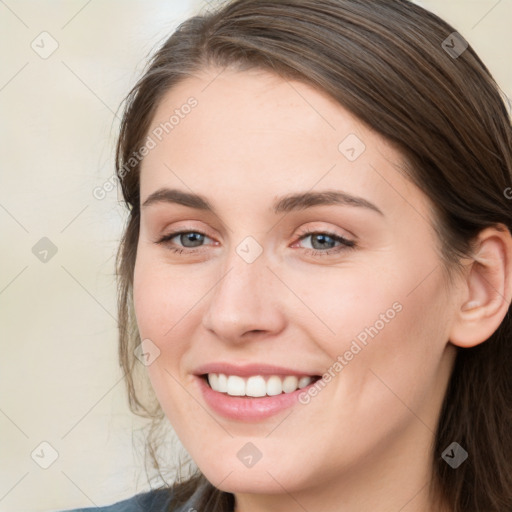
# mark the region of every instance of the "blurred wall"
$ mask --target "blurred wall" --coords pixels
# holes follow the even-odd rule
[[[114,190],[98,200],[92,190],[108,181],[113,172],[113,146],[118,125],[118,106],[141,72],[147,54],[185,18],[207,5],[199,0],[148,1],[136,0],[83,1],[73,0],[8,0],[0,2],[0,110],[0,147],[1,155],[0,224],[2,245],[0,271],[0,333],[3,353],[0,362],[0,511],[49,511],[71,507],[109,504],[149,488],[139,450],[131,447],[140,437],[141,420],[130,415],[117,359],[116,300],[114,257],[125,217]],[[512,98],[512,1],[506,0],[424,0],[416,2],[445,18],[475,47],[505,93]]]

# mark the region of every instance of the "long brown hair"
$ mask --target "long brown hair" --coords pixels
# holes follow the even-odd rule
[[[458,269],[459,257],[470,254],[472,240],[483,229],[501,222],[512,231],[511,202],[504,192],[512,183],[512,126],[499,88],[471,46],[466,47],[451,26],[433,14],[406,0],[233,0],[214,11],[187,19],[165,42],[150,61],[142,77],[127,96],[116,153],[116,170],[130,214],[117,257],[119,284],[119,361],[125,372],[130,406],[133,412],[161,421],[164,415],[156,402],[150,407],[143,402],[135,376],[137,364],[133,353],[140,340],[133,312],[132,288],[140,221],[139,188],[140,159],[132,159],[146,142],[150,123],[164,93],[181,81],[206,67],[264,68],[285,78],[299,80],[325,92],[401,151],[407,164],[406,174],[431,200],[445,270]],[[454,369],[447,389],[433,444],[434,464],[430,490],[455,512],[502,512],[512,510],[512,414],[510,373],[512,321],[510,309],[501,325],[487,341],[470,349],[458,349]],[[175,495],[184,501],[201,484],[208,486],[199,510],[222,511],[233,510],[233,495],[216,489],[199,472],[174,486]],[[455,471],[441,457],[441,452],[455,440],[469,453],[469,458]],[[155,439],[149,439],[149,451],[157,466]],[[448,50],[457,44],[460,55]]]

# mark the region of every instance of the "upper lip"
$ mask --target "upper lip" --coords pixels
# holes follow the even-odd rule
[[[200,366],[192,372],[197,375],[202,375],[212,373],[231,375],[236,375],[241,377],[245,377],[259,375],[291,375],[300,377],[303,376],[315,376],[319,375],[318,373],[305,371],[286,367],[270,365],[263,363],[254,363],[241,365],[237,365],[225,362],[213,362]]]

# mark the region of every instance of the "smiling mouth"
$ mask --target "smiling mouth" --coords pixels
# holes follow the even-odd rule
[[[243,377],[236,375],[229,375],[221,373],[200,374],[200,376],[212,390],[230,396],[249,398],[258,398],[293,393],[298,390],[306,387],[319,380],[322,376],[266,375],[256,375],[247,377]]]

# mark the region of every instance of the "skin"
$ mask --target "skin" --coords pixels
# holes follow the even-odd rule
[[[428,198],[396,169],[403,161],[399,152],[326,95],[300,82],[287,82],[268,72],[210,69],[171,88],[159,105],[151,126],[155,128],[193,95],[199,104],[143,158],[140,183],[141,203],[158,188],[167,187],[204,195],[215,208],[216,215],[173,203],[155,203],[142,208],[134,281],[134,303],[141,339],[150,339],[161,353],[147,369],[157,398],[183,444],[205,476],[218,488],[236,494],[236,512],[276,511],[431,511],[428,492],[432,463],[431,443],[456,351],[450,337],[460,345],[475,344],[499,325],[507,305],[499,305],[477,339],[470,339],[481,319],[477,313],[461,313],[461,307],[474,298],[468,273],[448,284],[442,266]],[[307,405],[297,405],[261,422],[230,421],[207,408],[192,372],[200,365],[217,360],[237,364],[260,362],[300,369],[307,373],[321,375],[350,348],[352,341],[398,301],[402,308]],[[337,189],[370,201],[384,213],[349,205],[324,205],[277,215],[270,208],[275,198],[292,192]],[[324,250],[312,235],[300,238],[305,229],[341,235],[357,244],[330,255],[310,255],[312,247],[320,251],[341,246],[330,238]],[[253,263],[246,263],[235,250],[247,236],[253,236],[264,251]],[[366,150],[352,163],[337,147],[351,133],[365,143]],[[183,229],[206,234],[202,246],[178,236],[164,244],[155,243],[161,236]],[[263,454],[258,463],[247,469],[236,454],[249,441]],[[475,291],[477,302],[487,300],[485,285]],[[503,243],[490,233],[498,252]],[[171,246],[195,252],[172,253]],[[509,296],[509,282],[499,289]]]

